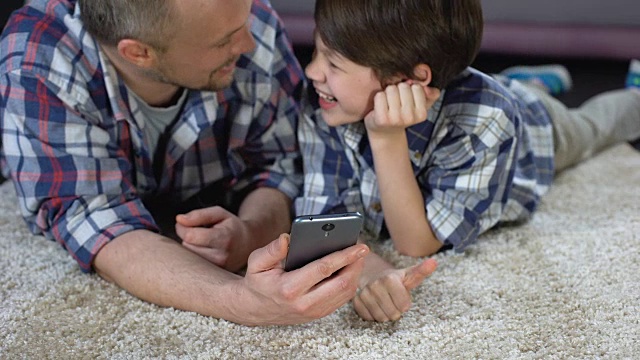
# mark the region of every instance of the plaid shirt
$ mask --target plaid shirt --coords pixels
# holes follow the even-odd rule
[[[552,129],[549,116],[539,100],[520,83],[499,77],[501,84],[493,78],[469,68],[448,86],[431,109],[427,120],[408,128],[406,132],[409,146],[407,152],[423,197],[428,220],[438,239],[460,251],[477,240],[478,235],[502,221],[520,221],[526,219],[534,212],[542,194],[546,192],[553,179],[553,156]],[[381,205],[372,154],[363,121],[330,129],[322,119],[318,110],[310,115],[299,125],[299,137],[304,160],[305,176],[303,196],[296,200],[296,211],[299,215],[351,211],[358,211],[366,215],[364,229],[369,238],[378,239],[383,233],[384,214]]]
[[[164,152],[158,152],[161,166],[153,166],[154,157],[145,141],[143,125],[148,121],[140,111],[135,111],[134,100],[113,66],[83,27],[75,0],[35,0],[14,15],[2,34],[0,69],[0,120],[2,127],[2,166],[4,175],[12,177],[19,199],[19,206],[32,232],[57,240],[71,253],[84,271],[90,271],[93,258],[104,244],[123,233],[137,229],[159,230],[142,201],[143,196],[165,196],[179,203],[220,179],[231,178],[236,190],[250,185],[277,188],[292,199],[299,194],[302,178],[295,131],[300,109],[296,99],[304,86],[303,73],[293,53],[280,21],[266,0],[255,0],[252,9],[251,30],[257,42],[256,50],[238,60],[234,83],[222,92],[189,91],[183,109],[164,144]]]

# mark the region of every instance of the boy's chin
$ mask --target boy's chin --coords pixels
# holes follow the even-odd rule
[[[358,122],[362,119],[357,117],[347,115],[343,113],[338,115],[336,112],[329,110],[330,111],[323,110],[321,111],[323,119],[328,126],[333,127],[354,123]]]

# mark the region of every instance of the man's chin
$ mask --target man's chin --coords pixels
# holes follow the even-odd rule
[[[205,86],[198,90],[205,91],[212,91],[214,92],[223,90],[231,86],[234,79],[234,73],[232,72],[225,76],[214,79],[215,78],[211,78],[209,83]]]

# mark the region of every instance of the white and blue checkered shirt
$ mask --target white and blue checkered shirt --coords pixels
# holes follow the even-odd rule
[[[428,120],[407,129],[408,151],[416,179],[422,192],[428,220],[438,239],[460,251],[477,240],[479,235],[500,222],[526,220],[535,210],[541,197],[548,189],[554,176],[552,127],[549,116],[539,100],[520,83],[500,77],[496,79],[470,68],[453,81],[445,90],[429,112]],[[384,212],[381,206],[372,154],[363,122],[332,128],[328,127],[317,109],[301,121],[298,132],[304,159],[305,181],[303,195],[296,200],[296,212],[300,215],[352,211],[358,211],[366,215],[364,229],[369,238],[377,239],[383,234]]]

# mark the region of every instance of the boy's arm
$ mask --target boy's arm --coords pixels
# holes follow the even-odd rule
[[[432,255],[440,249],[442,244],[436,237],[427,219],[423,197],[414,174],[409,157],[406,133],[406,128],[426,119],[428,111],[439,96],[439,91],[414,84],[401,83],[396,86],[390,86],[376,95],[374,111],[366,117],[367,132],[372,150],[385,222],[397,250],[402,254],[416,257]]]
[[[415,177],[408,154],[407,138],[404,131],[399,133],[388,136],[383,141],[371,141],[371,145],[381,199],[382,207],[384,211],[385,221],[395,247],[399,253],[410,256],[419,257],[432,255],[442,247],[442,243],[437,239],[427,219],[423,197]]]

